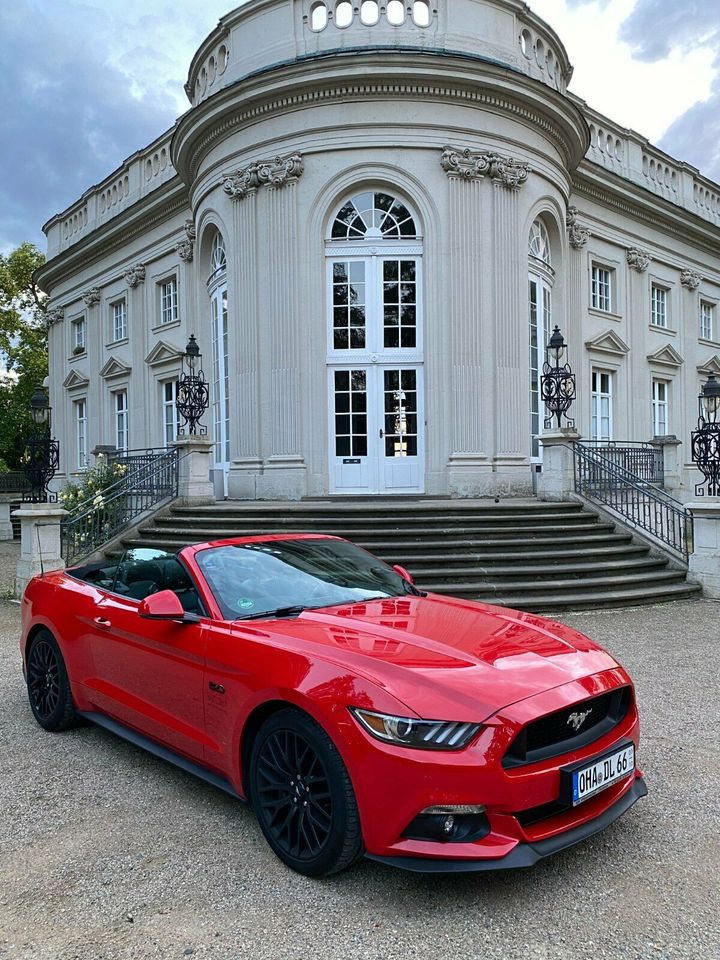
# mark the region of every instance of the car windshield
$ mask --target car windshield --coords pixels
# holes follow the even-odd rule
[[[225,619],[253,618],[290,608],[316,608],[376,598],[396,597],[416,592],[412,586],[385,564],[365,551],[345,541],[328,539],[298,539],[292,540],[262,541],[209,548],[198,553],[196,559]]]

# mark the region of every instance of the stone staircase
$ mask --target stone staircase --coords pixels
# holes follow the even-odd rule
[[[368,498],[303,500],[299,502],[226,501],[204,507],[169,507],[122,541],[122,547],[151,546],[175,551],[187,544],[235,536],[283,532],[319,532],[343,536],[368,549],[390,564],[400,563],[412,573],[418,586],[424,589],[537,612],[656,603],[699,596],[701,588],[686,581],[685,570],[649,549],[626,529],[605,520],[579,502],[549,503],[532,500],[455,500],[425,497],[416,499]]]

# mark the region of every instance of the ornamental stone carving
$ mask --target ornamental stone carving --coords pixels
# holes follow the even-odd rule
[[[193,220],[188,219],[184,223],[183,227],[185,234],[185,239],[176,244],[175,250],[181,260],[187,263],[192,262],[194,255],[194,242],[196,238],[196,230]]]
[[[648,252],[636,248],[632,248],[627,251],[627,262],[630,267],[639,273],[645,272],[653,258]]]
[[[578,250],[585,246],[591,235],[591,231],[586,227],[581,226],[578,222],[578,208],[574,206],[569,206],[566,216],[566,224],[568,232],[568,237],[571,247]]]
[[[696,272],[688,268],[681,270],[681,277],[680,275],[681,284],[692,292],[696,291],[702,282],[702,277]]]
[[[530,165],[512,158],[507,158],[491,152],[473,151],[468,148],[460,150],[446,146],[441,157],[441,164],[448,176],[457,176],[467,179],[481,179],[488,175],[492,181],[509,189],[517,189],[527,181],[531,169]]]
[[[301,154],[294,154],[286,158],[276,157],[269,161],[255,163],[245,168],[238,170],[224,179],[223,186],[224,192],[234,200],[239,201],[255,191],[259,187],[265,185],[279,188],[298,180],[304,171],[304,162]]]
[[[65,312],[63,307],[59,307],[47,311],[45,315],[45,322],[48,329],[58,323],[62,322],[64,319]]]
[[[136,288],[140,283],[145,281],[146,273],[145,265],[139,264],[124,272],[124,277],[129,287]]]
[[[92,307],[98,304],[101,298],[101,290],[97,287],[93,287],[84,293],[82,296],[85,303],[88,307]]]

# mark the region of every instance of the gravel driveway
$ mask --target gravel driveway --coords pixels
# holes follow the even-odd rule
[[[0,957],[93,960],[184,956],[286,960],[369,960],[471,958],[481,960],[598,960],[604,958],[703,960],[720,958],[718,808],[720,603],[694,602],[621,611],[568,615],[566,621],[599,640],[619,657],[636,679],[644,727],[640,758],[651,794],[603,834],[526,872],[424,878],[364,861],[350,872],[319,882],[293,875],[271,855],[249,810],[218,791],[90,725],[61,735],[45,734],[34,722],[26,702],[17,649],[18,606],[0,603]]]

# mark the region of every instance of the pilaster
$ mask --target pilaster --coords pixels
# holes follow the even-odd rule
[[[17,564],[16,583],[16,596],[21,599],[28,583],[33,577],[41,573],[64,569],[65,565],[61,549],[61,523],[63,518],[68,515],[68,511],[48,503],[25,504],[21,509],[14,511],[13,515],[21,520],[21,554]]]

